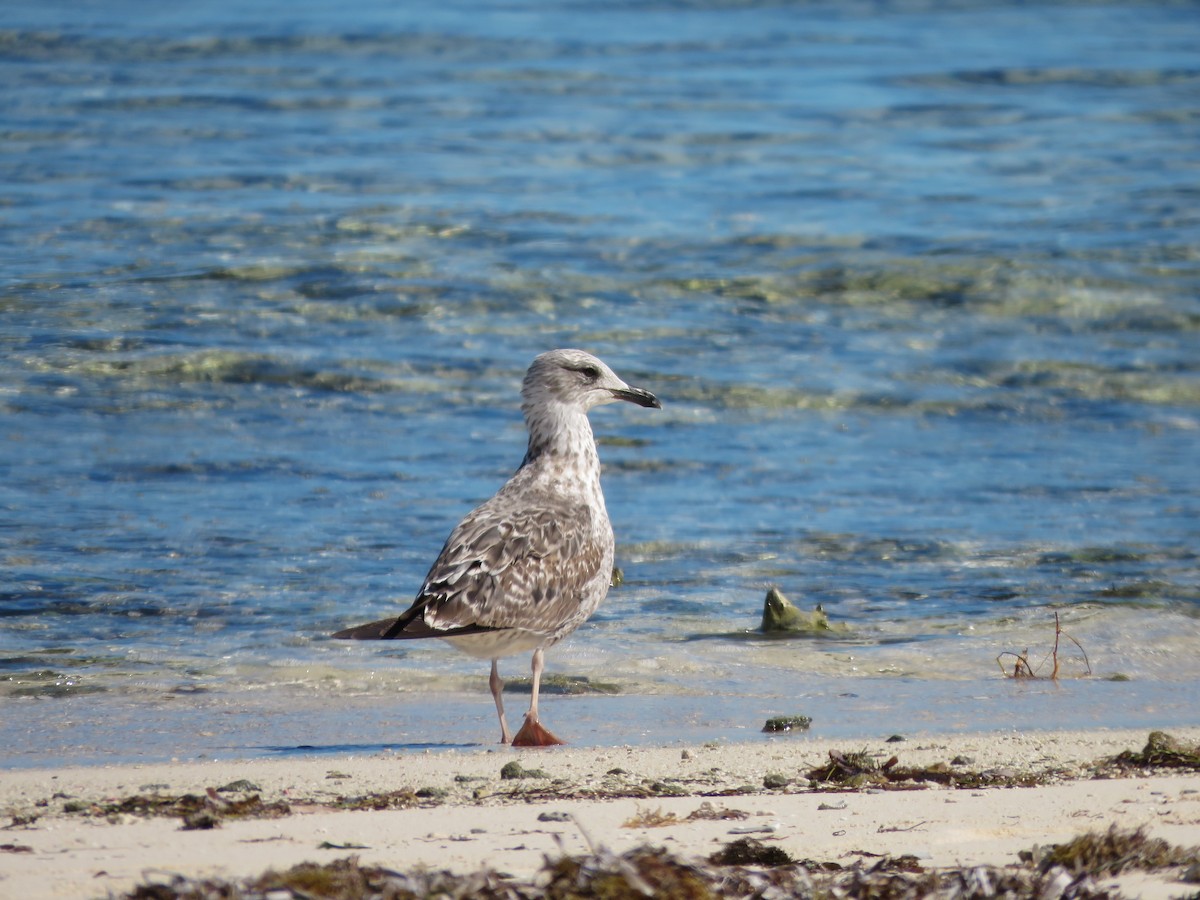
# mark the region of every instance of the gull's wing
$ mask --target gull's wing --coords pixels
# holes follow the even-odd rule
[[[537,501],[506,510],[502,503],[488,503],[473,512],[454,530],[426,578],[416,602],[425,604],[425,623],[435,629],[451,629],[478,625],[489,629],[514,628],[551,633],[576,616],[586,590],[603,566],[604,546],[595,536],[595,514],[587,505],[544,496]]]
[[[546,496],[514,508],[502,502],[503,493],[471,512],[451,533],[411,607],[399,616],[336,633],[334,638],[371,639],[449,637],[510,628],[552,634],[578,616],[586,592],[604,566],[605,546],[596,537],[595,513],[586,505]]]

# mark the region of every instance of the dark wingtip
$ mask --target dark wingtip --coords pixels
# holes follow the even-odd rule
[[[342,630],[333,634],[331,639],[342,640],[377,640],[443,638],[485,633],[504,629],[499,629],[475,624],[444,629],[434,629],[427,625],[421,617],[406,614]]]
[[[342,630],[333,634],[331,638],[339,640],[380,640],[390,637],[389,631],[396,625],[399,620],[395,617]]]

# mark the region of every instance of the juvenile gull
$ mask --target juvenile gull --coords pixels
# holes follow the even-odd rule
[[[338,639],[390,639],[441,638],[474,657],[491,660],[490,686],[502,728],[502,742],[520,746],[540,746],[563,743],[539,723],[538,700],[545,649],[577,629],[596,609],[608,593],[614,558],[614,539],[600,484],[600,464],[587,413],[595,406],[619,400],[659,409],[662,405],[651,392],[625,384],[604,362],[581,350],[563,349],[540,354],[527,370],[522,387],[522,409],[529,434],[528,448],[520,468],[493,497],[469,513],[451,533],[410,608],[399,616],[334,633]],[[523,725],[514,738],[505,720],[498,658],[532,650],[532,700]]]

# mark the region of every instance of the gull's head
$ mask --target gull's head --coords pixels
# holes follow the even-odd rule
[[[560,349],[544,353],[535,358],[525,376],[522,388],[522,407],[527,419],[536,418],[539,411],[555,407],[575,408],[585,413],[595,406],[620,400],[631,402],[644,407],[661,408],[659,400],[649,391],[629,385],[621,379],[601,360],[585,351],[574,349]]]

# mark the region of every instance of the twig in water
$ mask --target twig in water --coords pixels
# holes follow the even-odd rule
[[[1055,636],[1053,648],[1035,668],[1029,661],[1027,649],[1021,653],[1005,650],[995,658],[1004,676],[1017,679],[1042,677],[1036,674],[1048,660],[1052,660],[1052,669],[1048,679],[1058,680],[1060,670],[1059,649],[1061,638],[1065,638],[1073,643],[1082,655],[1086,675],[1090,676],[1092,672],[1086,652],[1080,643],[1070,635],[1062,630],[1059,613],[1055,611]],[[1012,671],[1007,670],[1003,661],[1007,657],[1012,657],[1016,660],[1012,665]]]

